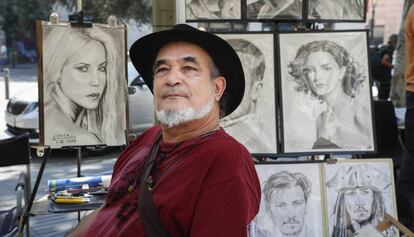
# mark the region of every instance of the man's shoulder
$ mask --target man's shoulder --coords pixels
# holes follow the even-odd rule
[[[134,146],[141,142],[142,140],[146,140],[151,138],[149,137],[153,137],[155,138],[157,134],[161,131],[161,127],[158,125],[156,125],[146,130],[135,139],[130,145],[130,146]]]
[[[248,153],[247,149],[239,142],[233,137],[226,132],[223,128],[220,128],[220,130],[210,138],[206,144],[208,146],[212,146],[216,149],[214,150],[230,151],[234,152],[235,151],[246,152]]]

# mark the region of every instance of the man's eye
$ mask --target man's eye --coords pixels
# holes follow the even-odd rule
[[[281,203],[277,204],[274,205],[278,208],[284,208],[285,206],[285,204]]]
[[[88,72],[88,67],[86,66],[80,66],[76,68],[78,71],[83,72]]]
[[[196,70],[194,67],[190,66],[184,66],[183,69],[185,71],[189,71]]]
[[[159,73],[167,71],[168,69],[164,67],[160,68],[157,68],[155,71],[155,73]]]
[[[303,204],[305,202],[301,200],[302,201],[294,201],[293,205],[295,206],[299,206]]]
[[[370,194],[370,190],[361,190],[361,193],[366,194]]]

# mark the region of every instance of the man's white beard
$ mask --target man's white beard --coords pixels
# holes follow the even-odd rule
[[[156,115],[158,119],[162,124],[166,124],[169,128],[185,123],[200,119],[204,117],[212,111],[214,103],[214,94],[212,91],[209,101],[203,106],[199,109],[196,109],[192,107],[189,107],[176,110],[156,110]]]

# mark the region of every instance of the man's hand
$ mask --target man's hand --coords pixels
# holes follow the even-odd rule
[[[332,140],[335,136],[337,133],[339,127],[339,123],[331,107],[328,107],[328,109],[320,114],[317,118],[316,121],[316,134],[317,138],[324,138],[333,142]]]

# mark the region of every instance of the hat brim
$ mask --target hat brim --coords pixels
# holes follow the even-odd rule
[[[244,94],[245,80],[242,65],[238,56],[234,49],[223,39],[215,35],[202,31],[198,30],[187,25],[182,30],[175,27],[170,30],[156,32],[145,36],[137,40],[130,48],[130,59],[134,66],[142,77],[149,88],[153,93],[153,67],[158,51],[165,45],[171,42],[175,42],[180,41],[194,43],[203,49],[209,54],[220,73],[226,80],[226,88],[222,98],[224,103],[221,106],[221,118],[226,116],[233,112],[238,107],[242,100]]]

